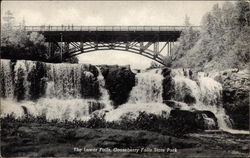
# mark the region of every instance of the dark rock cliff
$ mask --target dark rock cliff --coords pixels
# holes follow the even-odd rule
[[[171,76],[171,69],[167,68],[165,68],[164,70],[163,68],[162,74],[164,78],[163,81],[163,91],[162,95],[163,99],[163,101],[165,104],[167,100],[171,100],[174,99],[175,92],[174,87],[174,82]]]
[[[109,93],[110,97],[110,98],[113,102],[114,106],[117,107],[122,104],[126,103],[129,97],[130,92],[135,84],[135,74],[131,71],[130,67],[123,66],[119,66],[115,65],[113,66],[101,65],[100,68],[105,80],[105,86]]]
[[[223,97],[223,101],[224,107],[227,113],[234,122],[234,128],[239,129],[249,129],[249,87],[250,83],[249,74],[250,74],[248,70],[239,71],[235,69],[231,69],[229,70],[223,71],[219,73],[215,76],[215,79],[221,83],[223,87],[223,94],[222,92]]]
[[[187,85],[184,84],[183,87],[180,88],[179,91],[182,91],[183,95],[180,95],[180,92],[177,91],[175,87],[176,86],[174,81],[173,78],[174,75],[171,72],[172,70],[168,68],[164,68],[162,72],[162,74],[164,78],[162,83],[163,85],[163,92],[162,96],[163,98],[163,102],[168,105],[169,105],[170,100],[172,102],[173,100],[178,101],[184,102],[188,104],[192,104],[196,103],[196,101],[194,97],[191,93],[191,89],[188,88]],[[191,70],[187,70],[183,69],[184,75],[185,76],[191,78],[192,78],[192,72]]]

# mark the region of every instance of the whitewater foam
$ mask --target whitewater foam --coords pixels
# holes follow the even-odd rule
[[[137,80],[137,84],[132,90],[130,94],[130,96],[127,103],[119,106],[118,108],[111,111],[106,114],[105,118],[107,121],[111,121],[120,120],[123,115],[129,114],[131,118],[136,118],[139,114],[141,112],[145,112],[149,114],[163,115],[167,118],[168,117],[171,110],[171,108],[165,104],[163,104],[162,93],[163,90],[162,85],[163,76],[161,74],[161,70],[159,69],[153,69],[148,71],[140,73],[136,75]]]

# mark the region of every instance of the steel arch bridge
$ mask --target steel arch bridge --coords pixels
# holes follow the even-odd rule
[[[166,56],[163,56],[161,53],[164,48],[167,47],[168,51],[170,52],[170,43],[165,43],[165,45],[159,51],[159,43],[157,42],[138,42],[134,41],[136,42],[114,42],[110,43],[98,42],[85,42],[81,43],[75,42],[71,42],[67,44],[65,44],[64,50],[65,54],[65,58],[67,58],[75,56],[80,54],[87,53],[95,51],[108,50],[112,50],[125,51],[137,54],[144,56],[164,65],[166,64],[164,63]],[[152,50],[151,46],[152,47],[154,48]]]
[[[113,50],[126,51],[144,56],[153,60],[161,64],[166,65],[166,58],[170,58],[172,56],[171,51],[172,46],[177,39],[179,38],[182,31],[188,27],[182,26],[71,26],[65,26],[25,26],[25,30],[29,33],[34,32],[38,32],[44,35],[49,47],[49,53],[52,57],[55,53],[55,49],[60,49],[60,55],[61,61],[66,59],[80,54],[103,50]],[[191,27],[198,28],[197,26],[193,26]]]

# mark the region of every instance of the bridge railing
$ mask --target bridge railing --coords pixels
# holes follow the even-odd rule
[[[64,26],[66,25],[62,25],[60,26],[25,26],[24,30],[25,29],[27,31],[32,31],[36,32],[41,31],[79,31],[117,31],[181,31],[187,28],[186,26],[76,26],[70,25]],[[200,26],[193,26],[191,27],[197,28]]]

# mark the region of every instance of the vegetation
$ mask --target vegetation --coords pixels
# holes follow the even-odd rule
[[[181,36],[178,41],[178,45],[173,48],[174,56],[172,62],[172,67],[181,67],[192,68],[198,71],[204,71],[221,70],[231,68],[236,68],[243,69],[247,67],[249,62],[250,47],[249,42],[250,44],[250,5],[248,1],[244,0],[241,0],[234,3],[230,2],[225,2],[221,7],[217,4],[213,6],[212,10],[204,15],[202,20],[201,27],[199,30],[190,26],[189,19],[187,16],[185,20],[185,25],[190,27],[183,31]]]
[[[202,129],[194,128],[186,122],[182,122],[186,125],[180,124],[176,124],[177,119],[173,118],[166,119],[164,116],[152,114],[148,114],[145,112],[140,112],[138,118],[130,118],[129,115],[131,114],[124,115],[119,121],[107,122],[103,116],[93,115],[88,121],[76,120],[78,119],[70,120],[58,120],[60,119],[47,120],[45,115],[33,116],[27,113],[21,118],[17,118],[12,114],[8,115],[5,117],[1,118],[1,122],[2,128],[6,128],[7,124],[12,122],[14,124],[32,124],[30,123],[46,124],[59,127],[70,128],[77,128],[81,127],[90,128],[108,128],[126,130],[144,130],[161,133],[165,135],[180,136],[184,135],[184,134],[201,130]]]
[[[40,123],[34,122],[30,123],[20,122],[16,122],[10,118],[2,118],[1,129],[1,155],[5,157],[70,157],[112,157],[116,158],[121,157],[142,157],[146,158],[157,157],[166,157],[170,156],[183,157],[245,157],[249,155],[249,149],[248,145],[249,135],[234,135],[226,132],[202,133],[188,134],[180,138],[178,137],[170,136],[156,132],[141,130],[123,130],[107,128],[89,128],[81,127],[76,125],[71,127],[64,121],[65,126],[58,126],[58,123]],[[137,148],[152,149],[156,148],[159,149],[176,148],[177,152],[176,153],[139,151],[139,153],[103,152],[75,152],[72,147],[84,148],[109,148],[112,150],[115,148],[126,149]]]
[[[157,63],[158,62],[153,61],[149,64],[151,65],[146,69],[148,70],[158,68],[162,68],[163,66],[162,65]]]
[[[41,34],[34,32],[33,32],[29,34],[25,31],[25,20],[24,20],[20,23],[18,27],[16,26],[15,19],[11,11],[7,11],[4,16],[3,19],[3,23],[1,27],[1,58],[10,59],[22,59],[39,61],[52,62],[60,62],[60,59],[59,50],[54,50],[57,51],[53,54],[48,52],[48,44],[45,43],[45,37]],[[78,59],[75,57],[73,57],[69,59],[65,62],[74,63],[78,63]]]

